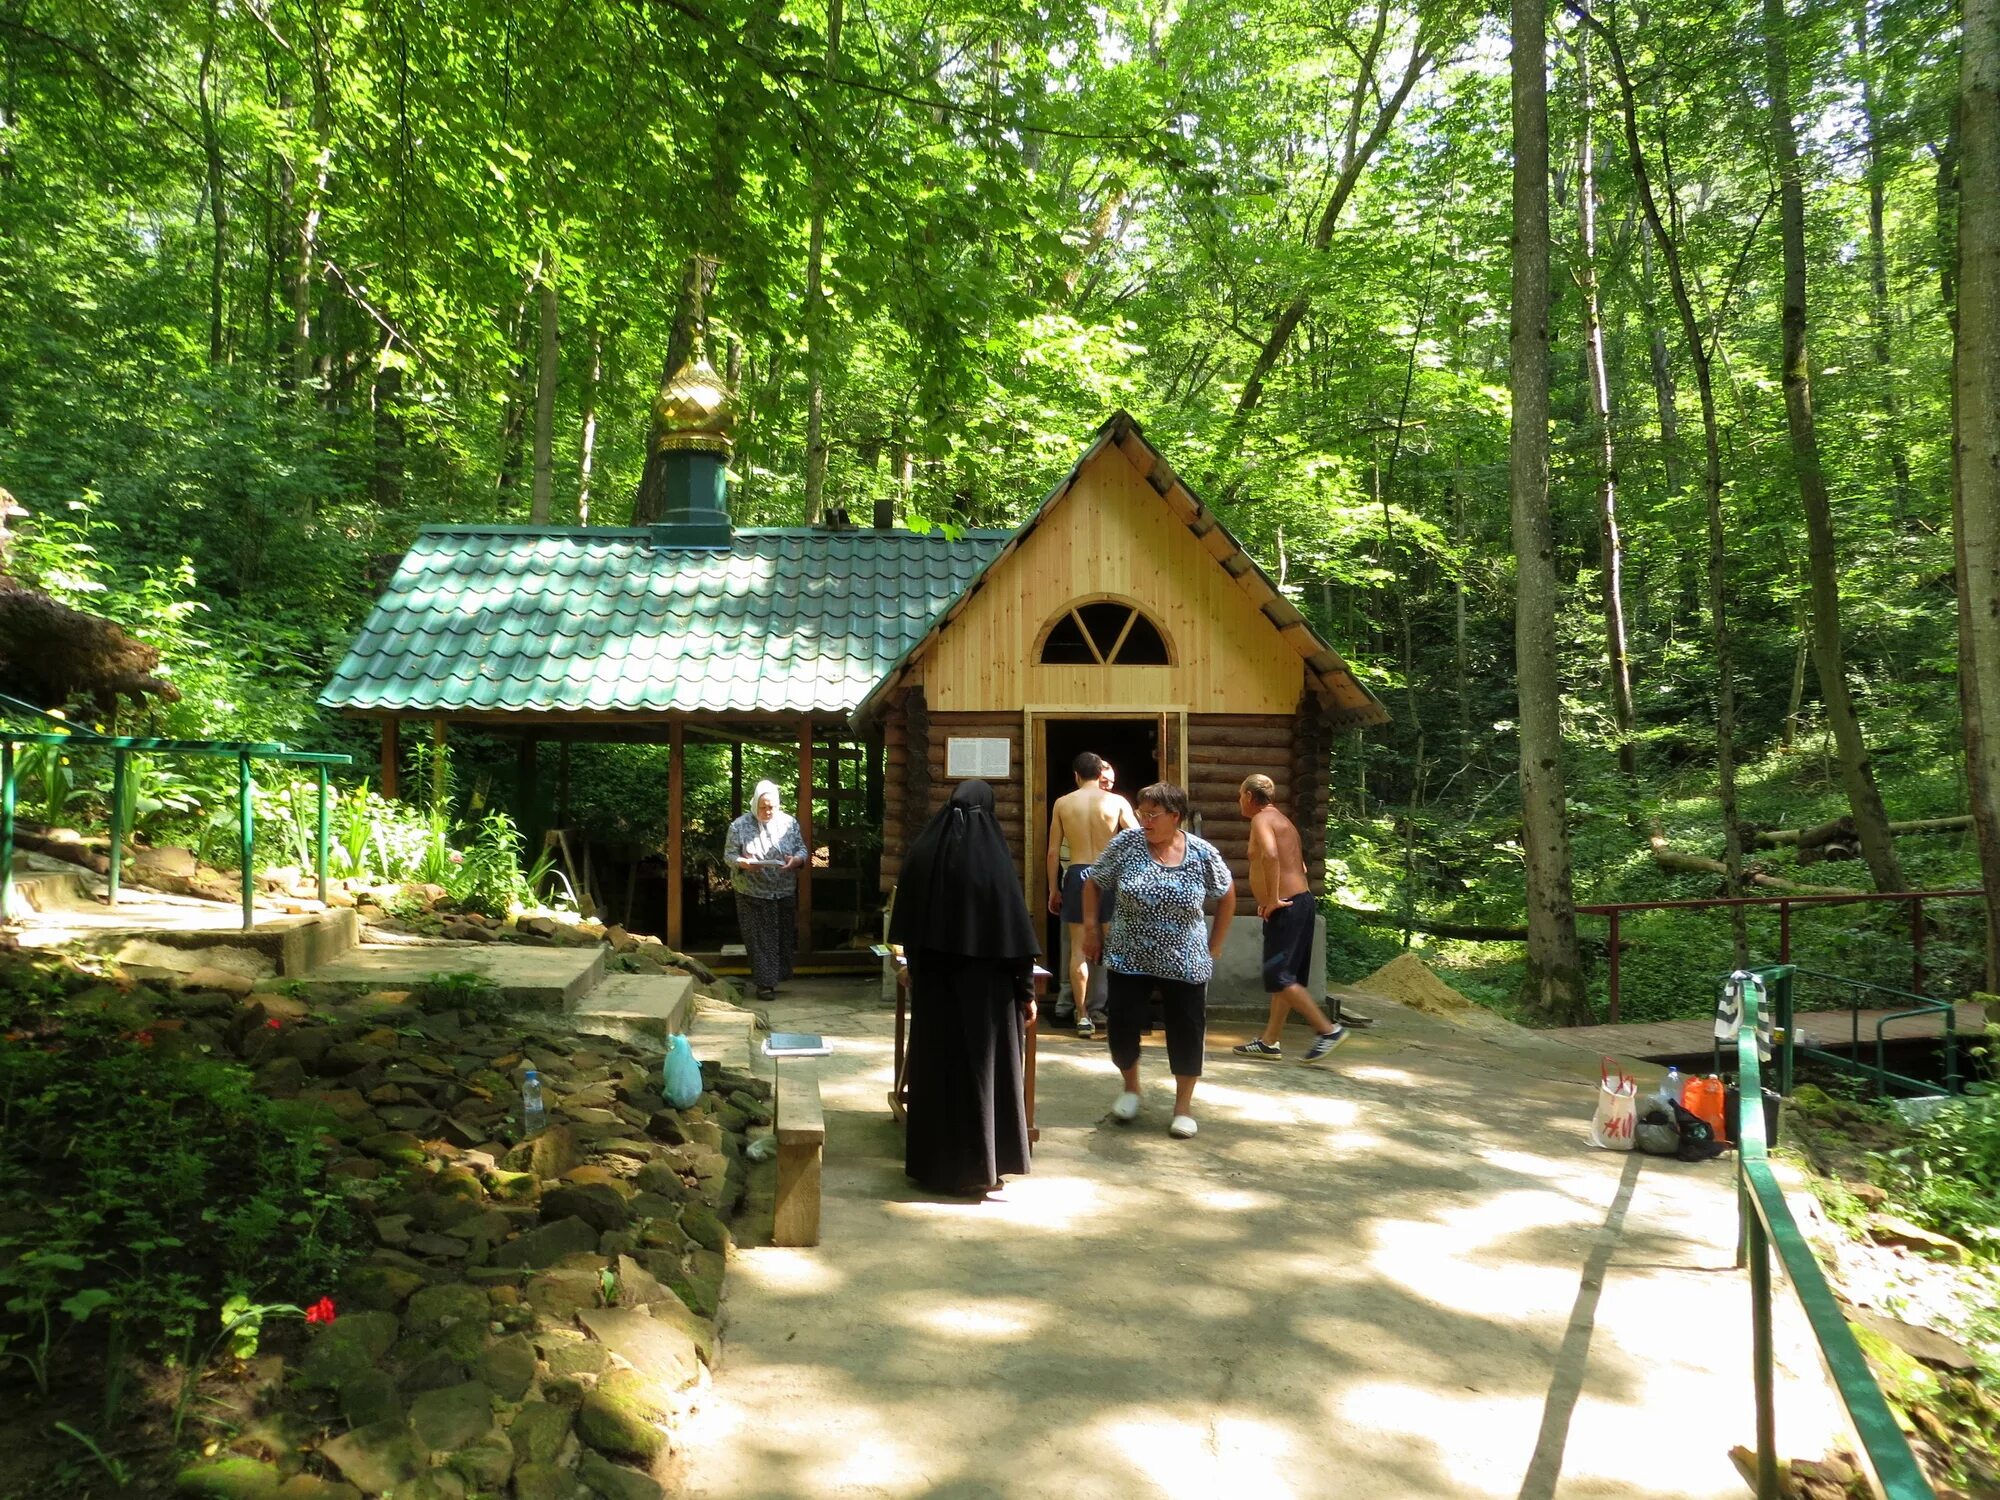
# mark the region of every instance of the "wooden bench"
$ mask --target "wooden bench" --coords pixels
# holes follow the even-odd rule
[[[815,1246],[820,1240],[821,1183],[825,1128],[816,1059],[804,1057],[774,1059],[776,1079],[775,1129],[778,1173],[772,1243],[779,1246]]]

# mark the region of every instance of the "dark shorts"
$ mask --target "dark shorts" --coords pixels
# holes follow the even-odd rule
[[[1141,1037],[1151,1032],[1151,1003],[1156,996],[1160,1001],[1171,1074],[1177,1077],[1199,1077],[1203,1070],[1206,983],[1185,982],[1144,975],[1129,975],[1110,970],[1108,979],[1109,1047],[1112,1063],[1122,1069],[1138,1061]]]
[[[1294,985],[1307,985],[1310,974],[1317,904],[1309,890],[1297,894],[1275,909],[1264,919],[1262,973],[1265,992],[1275,994]]]
[[[1062,879],[1062,920],[1069,925],[1081,925],[1085,919],[1083,903],[1083,887],[1090,873],[1091,866],[1074,864],[1065,868]],[[1100,893],[1100,917],[1107,915]]]

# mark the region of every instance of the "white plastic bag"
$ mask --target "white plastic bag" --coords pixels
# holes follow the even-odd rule
[[[1637,1112],[1635,1079],[1624,1071],[1615,1058],[1601,1058],[1599,1089],[1589,1137],[1594,1146],[1611,1151],[1629,1151],[1633,1149]]]

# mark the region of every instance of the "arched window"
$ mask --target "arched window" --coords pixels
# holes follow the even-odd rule
[[[1045,628],[1039,662],[1050,665],[1129,665],[1162,666],[1171,664],[1171,650],[1159,627],[1136,607],[1119,600],[1101,599],[1070,605]]]

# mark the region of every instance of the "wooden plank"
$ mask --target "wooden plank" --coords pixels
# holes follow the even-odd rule
[[[1639,1022],[1550,1029],[1540,1035],[1603,1055],[1627,1056],[1641,1059],[1689,1055],[1711,1051],[1713,1041],[1711,1021],[1697,1020]],[[1851,1015],[1846,1011],[1795,1012],[1795,1024],[1806,1033],[1815,1047],[1851,1051]],[[1888,1022],[1884,1035],[1892,1042],[1940,1037],[1944,1033],[1943,1015],[1935,1013]],[[1983,1032],[1987,1017],[1982,1004],[1965,1002],[1955,1005],[1956,1030],[1962,1038],[1975,1039]],[[1860,1033],[1863,1052],[1872,1050],[1876,1022],[1896,1012],[1880,1009],[1860,1012]]]
[[[813,780],[813,722],[810,716],[802,716],[799,721],[798,737],[798,802],[795,814],[807,853],[806,866],[800,871],[796,918],[798,950],[805,953],[812,950],[812,897],[814,836],[812,818]]]
[[[383,797],[394,800],[398,795],[399,777],[399,720],[393,717],[384,717],[381,726],[381,744],[378,777],[378,791]]]
[[[677,720],[669,728],[668,817],[666,942],[671,949],[682,951],[685,943],[683,869],[685,746],[683,725]],[[741,801],[741,772],[738,758],[732,783],[734,795]]]
[[[776,1059],[775,1133],[778,1145],[778,1175],[773,1233],[775,1245],[801,1247],[818,1245],[820,1238],[820,1214],[825,1126],[817,1068],[811,1058]]]

